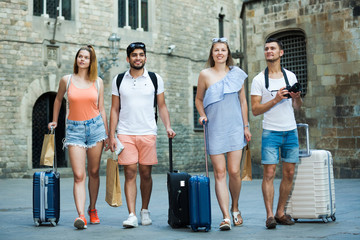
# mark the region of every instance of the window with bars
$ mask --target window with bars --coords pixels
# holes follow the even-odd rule
[[[118,27],[125,28],[129,28],[138,30],[143,31],[148,31],[148,1],[146,0],[118,0]]]
[[[202,125],[198,122],[198,120],[200,116],[196,108],[195,101],[197,90],[197,86],[194,86],[193,89],[193,116],[194,126],[194,130],[201,130],[203,129]]]
[[[33,0],[33,15],[36,16],[42,16],[47,15],[51,18],[55,18],[58,16],[63,16],[65,20],[71,20],[71,10],[72,12],[71,5],[71,0]],[[57,13],[57,8],[59,5],[59,13]]]
[[[285,68],[293,72],[296,76],[298,81],[302,87],[302,91],[301,96],[304,97],[307,91],[307,64],[306,45],[306,41],[304,33],[300,31],[290,31],[288,32],[284,32],[270,36],[269,38],[275,38],[279,40],[283,43],[284,50],[284,54],[281,58],[281,65]]]

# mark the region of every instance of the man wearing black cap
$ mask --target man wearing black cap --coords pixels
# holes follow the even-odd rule
[[[158,107],[160,117],[164,124],[169,138],[173,138],[176,134],[171,127],[169,113],[165,102],[164,91],[164,84],[162,78],[156,73],[149,72],[144,68],[146,61],[146,48],[144,43],[140,42],[133,42],[127,48],[127,61],[130,65],[130,69],[124,73],[118,75],[113,79],[112,88],[112,103],[110,115],[110,146],[106,147],[112,151],[116,149],[115,129],[118,138],[124,147],[118,157],[119,164],[124,166],[125,184],[125,193],[129,216],[127,220],[123,221],[123,226],[127,228],[139,226],[135,208],[136,202],[137,188],[136,183],[137,171],[139,168],[140,180],[140,188],[142,200],[141,214],[141,225],[150,225],[152,222],[148,208],[152,189],[152,176],[151,178],[152,165],[157,164],[156,146],[157,124],[157,114],[156,107]]]

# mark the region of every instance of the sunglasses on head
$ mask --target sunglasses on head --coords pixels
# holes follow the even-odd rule
[[[82,46],[79,50],[79,51],[82,50],[86,50],[90,52],[91,53],[93,47],[91,46],[93,45],[85,45],[87,46]]]
[[[227,43],[228,42],[227,38],[223,37],[221,38],[213,38],[212,41],[214,43],[220,42],[223,43]]]
[[[132,43],[128,46],[131,48],[145,48],[145,44],[141,43]]]

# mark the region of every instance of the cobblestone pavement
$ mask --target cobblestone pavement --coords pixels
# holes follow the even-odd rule
[[[211,172],[211,179],[212,225],[212,229],[208,232],[192,232],[191,228],[172,229],[167,223],[168,199],[166,181],[166,174],[157,174],[153,175],[154,184],[150,207],[153,224],[149,226],[142,226],[132,229],[123,229],[122,222],[128,216],[124,193],[123,197],[123,206],[116,208],[109,207],[105,201],[105,177],[101,176],[101,183],[97,207],[102,224],[96,225],[89,225],[87,230],[76,230],[73,226],[73,222],[76,216],[76,212],[72,192],[73,178],[61,178],[61,212],[58,226],[52,227],[48,225],[37,227],[33,225],[32,210],[32,179],[0,179],[0,239],[34,239],[38,240],[49,239],[138,239],[205,239],[360,239],[360,179],[335,179],[336,203],[336,221],[324,223],[320,220],[312,221],[301,221],[292,226],[278,226],[273,230],[266,230],[265,225],[265,210],[261,190],[261,180],[256,179],[250,182],[243,182],[240,200],[240,207],[244,220],[243,226],[234,228],[230,231],[222,232],[217,229],[221,219],[221,214],[215,197],[213,174]],[[277,203],[277,197],[280,180],[275,179],[275,198],[274,207]],[[137,203],[137,213],[139,216],[140,206],[140,194],[138,194]],[[122,172],[120,176],[123,185],[124,181]]]

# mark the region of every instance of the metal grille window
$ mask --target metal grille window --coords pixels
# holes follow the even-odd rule
[[[33,108],[32,121],[32,168],[40,168],[40,159],[42,147],[44,136],[48,131],[47,127],[48,123],[52,120],[53,110],[53,106],[56,95],[56,93],[45,93],[39,97],[35,104]],[[65,153],[62,147],[62,140],[65,136],[65,122],[66,106],[66,102],[67,101],[63,100],[58,120],[58,125],[56,129],[55,137],[57,165],[59,167],[67,167],[67,162],[65,158]]]
[[[270,36],[271,38],[275,38],[280,40],[283,44],[284,50],[284,54],[281,58],[281,65],[285,68],[295,73],[298,80],[302,87],[302,92],[301,96],[304,97],[307,91],[307,63],[306,46],[306,42],[305,37],[303,32],[297,31],[292,31],[290,32],[281,33]]]
[[[51,18],[55,18],[58,16],[62,16],[67,20],[71,20],[71,0],[33,0],[33,15],[36,16],[43,16],[47,15]],[[57,15],[57,8],[59,5],[59,12]],[[46,8],[43,7],[46,6]]]
[[[118,25],[119,27],[128,28],[134,29],[142,31],[148,31],[148,1],[146,0],[118,0]]]
[[[197,91],[197,87],[195,85],[193,88],[193,115],[194,119],[193,117],[194,125],[194,130],[201,130],[203,129],[201,124],[198,121],[198,120],[200,116],[196,108],[195,101]]]

